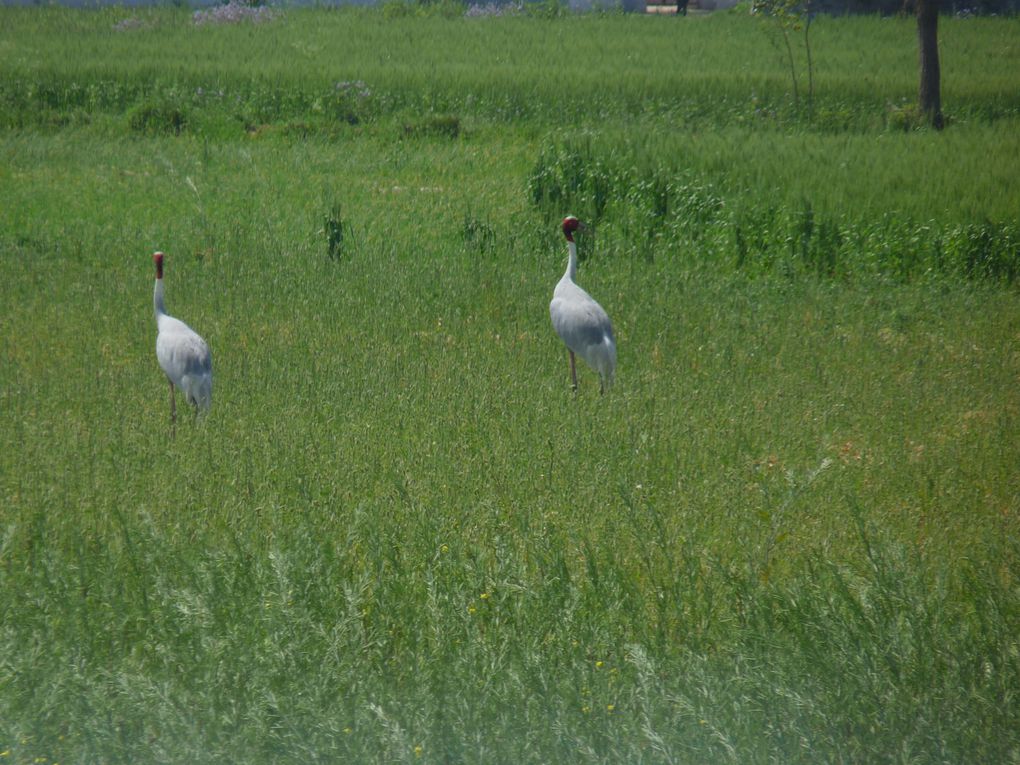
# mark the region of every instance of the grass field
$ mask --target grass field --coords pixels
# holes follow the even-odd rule
[[[264,23],[195,26],[186,10],[1,9],[0,25],[0,763],[261,762],[736,762],[1020,762],[1020,296],[1020,30],[1015,19],[943,19],[946,131],[914,129],[909,107],[916,77],[913,22],[902,19],[819,19],[815,113],[793,106],[783,59],[760,22],[738,13],[682,20],[617,16],[463,19],[363,11],[289,10]],[[602,398],[589,368],[572,396],[565,351],[549,325],[548,302],[566,263],[558,222],[569,211],[593,221],[578,279],[612,315],[619,346],[617,385]],[[205,421],[181,420],[171,441],[165,381],[155,361],[151,251],[167,252],[167,307],[209,340],[215,365],[214,407]]]

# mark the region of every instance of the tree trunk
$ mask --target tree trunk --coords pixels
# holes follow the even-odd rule
[[[931,126],[937,129],[942,129],[944,122],[941,108],[940,85],[940,72],[938,48],[938,30],[939,0],[916,0],[916,12],[919,48],[920,77],[919,98],[919,108]]]

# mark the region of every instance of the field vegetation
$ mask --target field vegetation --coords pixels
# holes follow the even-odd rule
[[[553,4],[514,16],[465,17],[460,6],[389,6],[378,10],[274,9],[255,20],[198,23],[187,9],[0,8],[0,763],[400,762],[615,763],[1020,762],[1020,182],[1020,24],[1012,19],[943,19],[945,131],[921,130],[913,104],[917,72],[912,19],[818,18],[812,30],[816,68],[813,110],[792,103],[788,67],[768,25],[742,12],[679,19],[564,14]],[[549,325],[548,300],[566,262],[558,221],[569,212],[591,221],[578,278],[612,316],[619,346],[617,385],[603,398],[589,369],[572,395],[565,351]],[[166,383],[155,362],[151,251],[165,250],[167,306],[210,342],[215,372],[213,412],[170,437]]]

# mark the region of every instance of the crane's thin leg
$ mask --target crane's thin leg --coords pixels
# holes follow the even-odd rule
[[[176,422],[176,410],[175,401],[174,384],[168,377],[171,418],[171,437],[175,438]]]
[[[578,388],[576,369],[575,354],[572,350],[569,350],[569,356],[571,373],[572,389],[575,393]]]

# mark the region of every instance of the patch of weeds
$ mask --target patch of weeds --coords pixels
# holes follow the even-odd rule
[[[257,124],[245,121],[244,124],[244,130],[247,136],[251,138],[256,139],[272,135],[276,133],[276,129],[273,125],[262,123]]]
[[[454,18],[462,16],[465,11],[465,4],[459,0],[387,0],[382,4],[383,15],[386,20],[413,17],[431,17]]]
[[[890,129],[904,132],[908,132],[920,129],[926,124],[924,116],[917,104],[902,104],[898,105],[888,104],[886,123]]]
[[[528,192],[532,202],[538,209],[553,217],[564,215],[567,210],[591,224],[602,219],[611,198],[620,194],[619,189],[626,188],[625,183],[614,170],[603,163],[589,142],[580,142],[544,149],[540,155],[528,179]]]
[[[386,0],[382,5],[382,10],[384,19],[390,20],[415,16],[418,12],[417,3],[409,2],[406,0]]]
[[[338,122],[353,125],[359,124],[368,115],[371,103],[372,94],[371,90],[362,80],[337,82],[326,96],[313,104],[313,110],[321,111],[329,118]]]
[[[425,3],[427,15],[445,18],[458,18],[464,15],[466,8],[466,4],[460,0],[433,0],[435,1]]]
[[[290,121],[283,125],[281,131],[283,135],[289,138],[294,138],[305,139],[318,132],[314,125],[304,121]]]
[[[465,215],[462,227],[462,237],[466,246],[469,250],[487,253],[491,252],[495,245],[496,236],[493,227],[485,220],[469,213]]]
[[[959,225],[944,232],[933,251],[938,257],[938,265],[944,264],[969,278],[1014,283],[1020,278],[1020,228],[1007,224],[977,224]]]
[[[323,228],[321,232],[325,237],[328,257],[333,260],[340,260],[344,255],[349,253],[354,243],[352,226],[343,218],[340,203],[333,203],[323,220]]]
[[[53,109],[44,109],[37,112],[35,123],[42,128],[53,128],[57,129],[67,127],[73,125],[83,125],[89,123],[89,117],[86,113],[80,112],[66,112]]]
[[[403,127],[403,137],[410,138],[433,136],[455,139],[460,135],[461,129],[460,118],[455,115],[430,115],[412,123],[405,123]]]
[[[187,128],[188,120],[185,111],[177,105],[165,102],[150,102],[138,105],[128,113],[128,123],[131,131],[151,135],[179,135]]]
[[[821,106],[814,113],[814,124],[817,129],[833,132],[846,132],[851,130],[861,121],[861,116],[853,106],[848,104],[835,104],[837,105]]]
[[[537,18],[550,19],[561,18],[567,16],[570,12],[570,8],[569,4],[560,0],[540,0],[537,2],[526,3],[524,7],[526,15]]]

